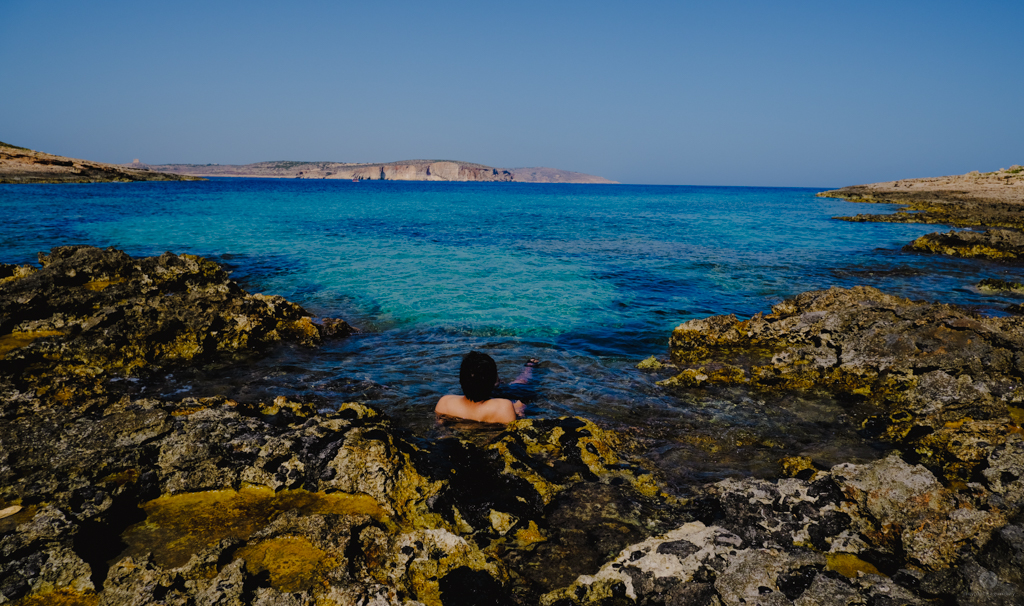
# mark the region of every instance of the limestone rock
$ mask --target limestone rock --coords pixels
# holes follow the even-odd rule
[[[771,314],[760,314],[742,321],[731,315],[692,320],[676,328],[669,343],[672,357],[683,369],[674,379],[662,383],[665,387],[682,388],[708,384],[741,384],[760,391],[821,390],[845,399],[864,399],[878,407],[879,412],[865,423],[865,431],[916,451],[925,464],[942,469],[947,479],[968,480],[994,447],[1006,441],[1011,423],[1008,404],[1014,403],[1024,372],[1020,351],[1024,348],[1024,326],[1019,318],[984,318],[953,306],[909,301],[866,287],[808,292],[774,306]]]
[[[1024,257],[1024,234],[1016,230],[1004,229],[988,229],[983,232],[953,230],[947,233],[937,233],[927,234],[918,238],[904,248],[909,251],[941,254],[958,257],[983,258],[1001,260],[1014,260]]]

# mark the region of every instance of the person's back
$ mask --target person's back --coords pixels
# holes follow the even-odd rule
[[[439,400],[435,408],[436,413],[487,423],[510,423],[518,419],[513,401],[501,398],[493,398],[480,402],[469,400],[466,396],[454,395],[446,395]]]
[[[524,413],[523,403],[501,398],[492,398],[491,393],[498,381],[497,367],[491,356],[471,350],[463,359],[460,369],[460,382],[464,395],[444,395],[435,406],[435,413],[487,423],[511,423]]]

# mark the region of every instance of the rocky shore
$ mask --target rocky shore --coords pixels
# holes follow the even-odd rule
[[[735,479],[691,487],[687,495],[669,495],[626,437],[577,417],[516,421],[482,445],[454,437],[430,441],[402,432],[383,414],[356,402],[335,402],[328,410],[282,397],[255,404],[239,404],[221,396],[175,400],[142,397],[127,386],[174,368],[212,372],[282,346],[311,347],[353,331],[343,320],[318,319],[281,298],[245,293],[213,262],[183,254],[134,259],[116,250],[66,246],[40,255],[40,266],[0,266],[0,604],[648,604],[652,605],[1019,604],[1024,598],[1024,441],[1021,437],[1024,318],[984,318],[952,306],[914,302],[866,288],[805,293],[749,320],[720,316],[686,322],[671,335],[671,360],[646,364],[670,394],[732,386],[770,397],[789,392],[826,395],[872,409],[861,430],[891,448],[885,457],[870,463],[822,466],[808,457],[784,459],[777,480]]]
[[[982,225],[1020,228],[1024,226],[1024,166],[1014,165],[1009,168],[986,173],[976,171],[963,175],[895,181],[845,187],[819,193],[819,197],[842,198],[853,202],[899,204],[905,206],[892,215],[860,215],[836,218],[851,221],[884,222],[938,223],[959,226],[975,226]]]
[[[1014,165],[1009,168],[987,173],[974,172],[957,176],[904,180],[846,187],[816,194],[820,197],[841,198],[852,202],[898,204],[903,205],[894,214],[861,214],[834,218],[843,221],[939,224],[960,227],[985,227],[1006,229],[988,229],[980,232],[968,231],[929,234],[908,245],[907,250],[963,257],[1015,260],[1020,256],[1020,230],[1024,229],[1024,166]]]
[[[0,266],[0,603],[37,604],[451,604],[536,603],[540,595],[569,583],[629,543],[668,528],[680,517],[679,503],[660,490],[651,473],[621,454],[625,440],[582,419],[525,420],[512,425],[483,447],[454,438],[429,443],[397,430],[385,416],[358,403],[337,402],[327,411],[282,397],[248,406],[220,397],[171,401],[141,397],[129,387],[160,371],[195,369],[212,373],[222,365],[241,363],[285,342],[306,348],[353,331],[343,320],[317,319],[282,298],[244,293],[217,264],[185,254],[133,259],[119,251],[66,246],[40,255],[40,266]]]
[[[150,181],[178,181],[201,180],[201,178],[149,170],[143,167],[129,167],[64,157],[32,150],[0,142],[0,183],[76,183]]]

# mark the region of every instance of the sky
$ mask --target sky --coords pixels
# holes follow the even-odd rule
[[[106,162],[241,164],[267,160],[379,162],[409,159],[454,159],[502,167],[546,166],[600,175],[623,183],[824,187],[991,170],[1024,163],[1024,2],[1014,1],[676,1],[420,2],[404,1],[150,2],[0,0],[0,141],[67,156]]]

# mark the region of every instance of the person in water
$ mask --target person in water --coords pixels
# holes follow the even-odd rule
[[[435,408],[435,413],[476,421],[490,423],[510,423],[525,415],[525,405],[521,402],[498,397],[491,397],[493,389],[499,384],[496,362],[489,355],[475,351],[471,351],[463,357],[460,369],[459,378],[464,395],[446,395],[440,398]],[[522,372],[510,385],[525,384],[532,376],[532,369],[539,361],[532,359],[525,364]]]

